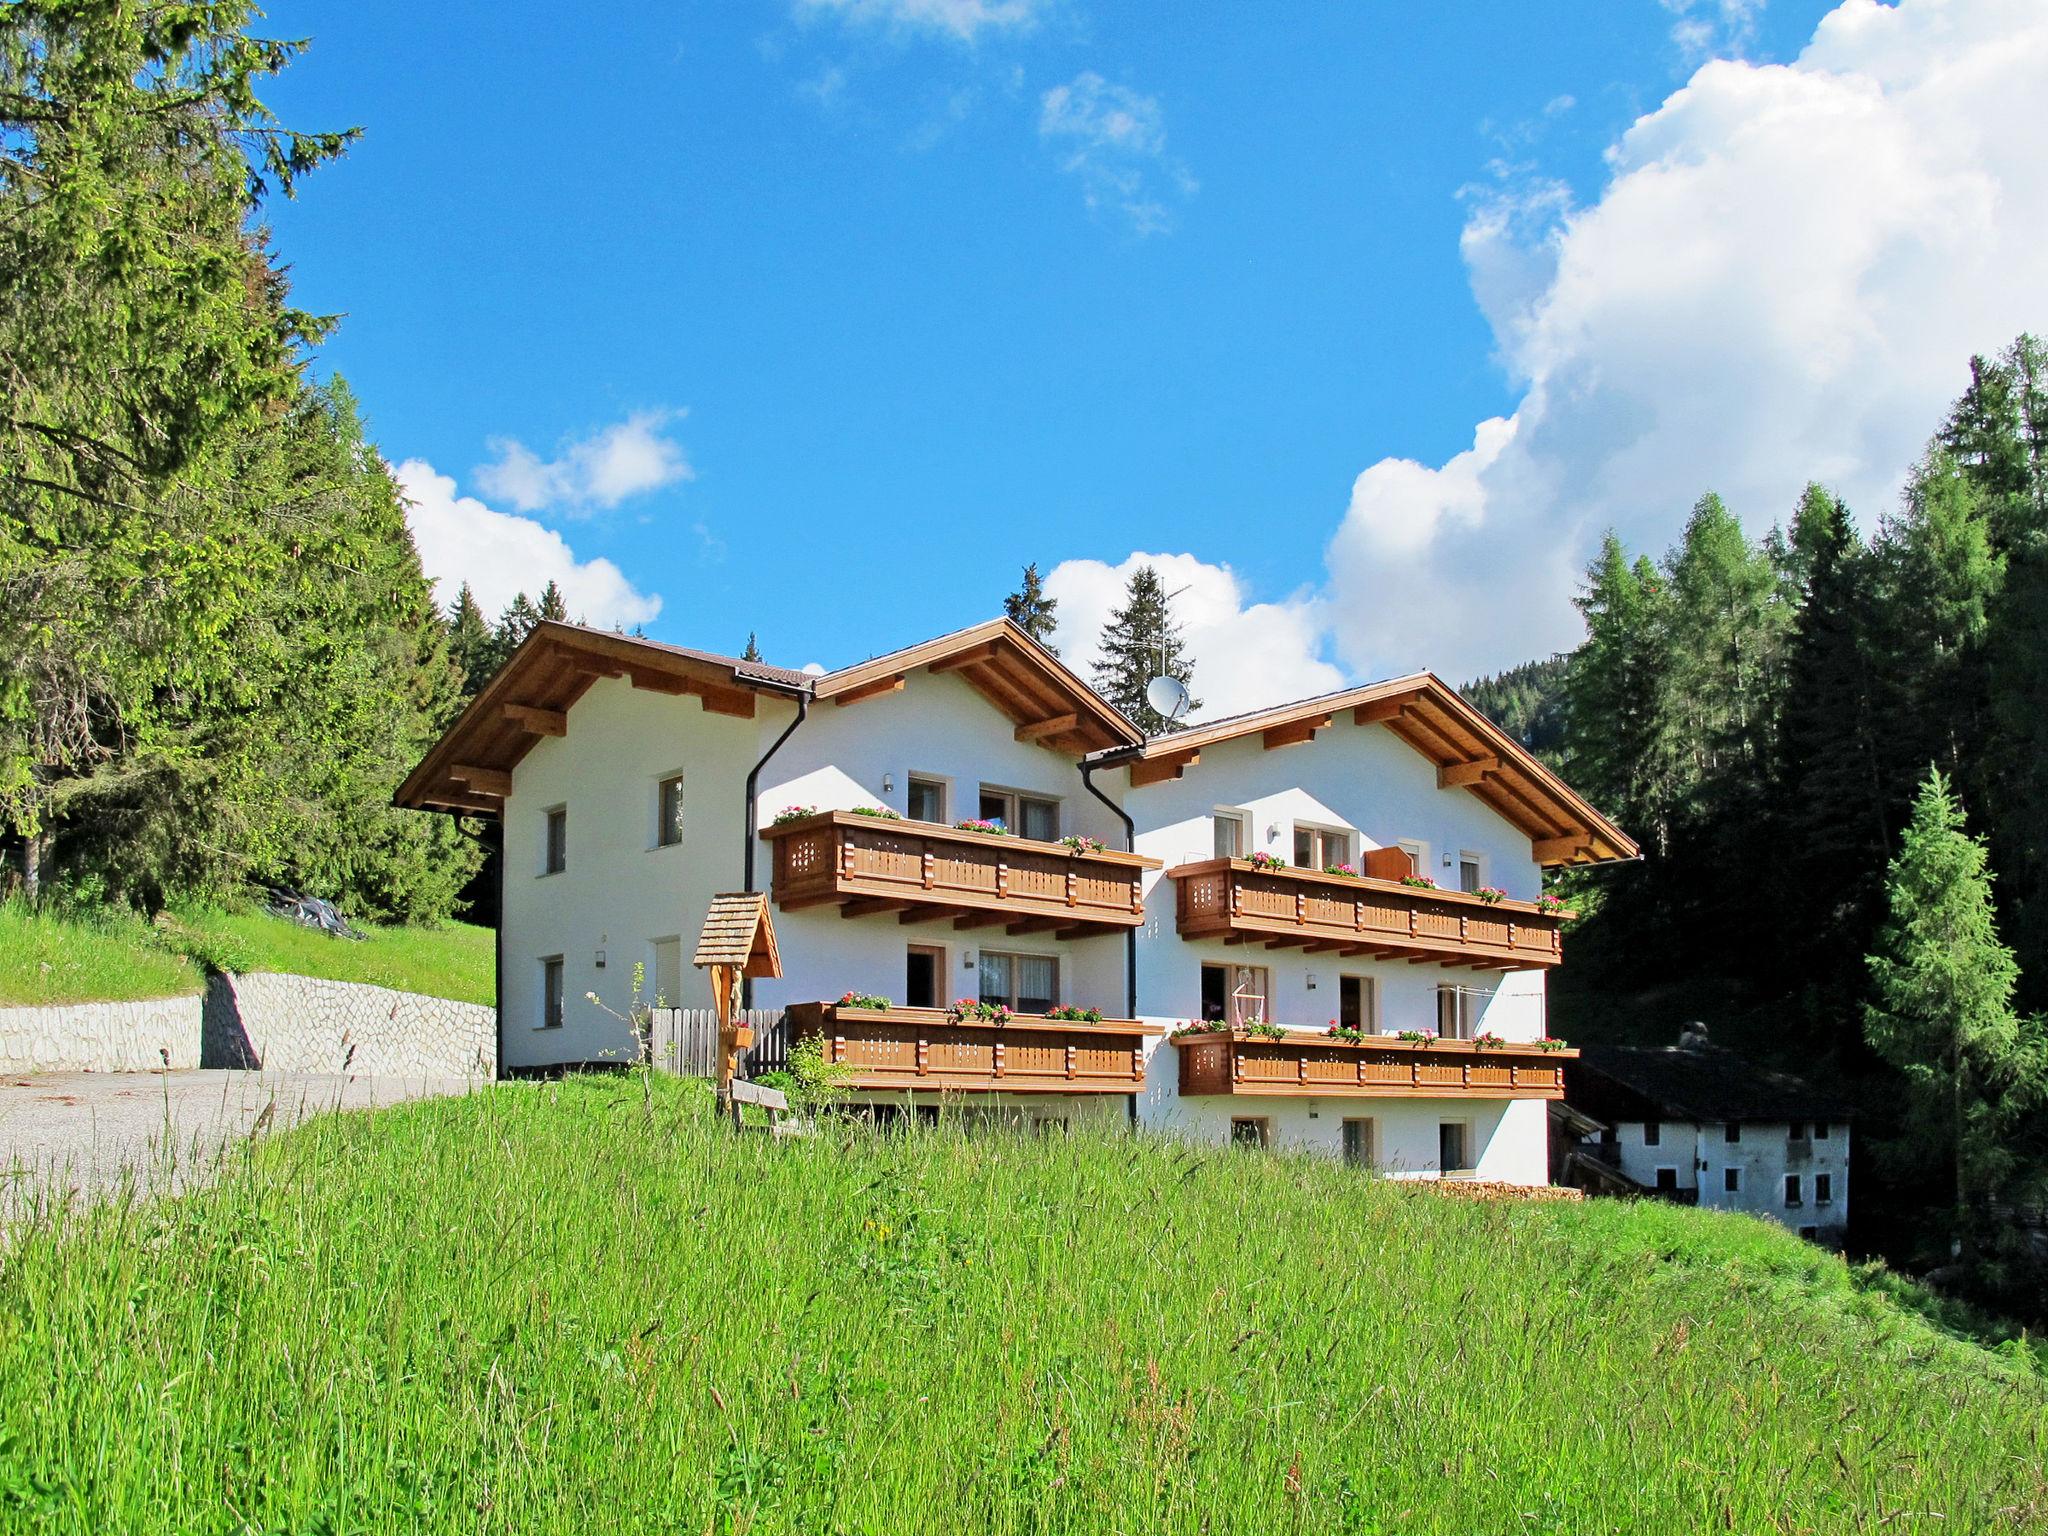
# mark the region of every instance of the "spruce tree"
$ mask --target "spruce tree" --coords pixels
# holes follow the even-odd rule
[[[461,675],[464,698],[473,697],[494,672],[502,659],[488,623],[468,583],[460,586],[455,606],[447,618],[449,656]]]
[[[555,622],[568,622],[569,616],[565,599],[557,582],[551,578],[543,589],[536,607],[537,620]]]
[[[1563,687],[1567,737],[1564,754],[1570,779],[1649,848],[1661,847],[1665,837],[1666,799],[1652,775],[1667,654],[1664,634],[1668,602],[1662,578],[1645,556],[1631,563],[1620,540],[1610,531],[1587,572],[1585,589],[1575,601],[1587,626],[1586,640],[1570,658]]]
[[[763,658],[758,646],[756,633],[750,630],[742,656],[741,660],[757,663],[761,662]]]
[[[494,638],[501,660],[510,656],[540,622],[541,616],[526,593],[522,591],[518,593],[501,614],[494,632]]]
[[[1021,588],[1005,598],[1005,615],[1033,638],[1057,655],[1059,650],[1052,642],[1057,629],[1056,611],[1059,600],[1045,596],[1037,564],[1033,561],[1024,568]]]
[[[1182,728],[1187,716],[1200,708],[1200,700],[1192,700],[1180,719],[1173,720],[1153,709],[1147,698],[1147,685],[1155,676],[1170,675],[1191,688],[1194,659],[1186,654],[1179,626],[1173,620],[1168,599],[1154,569],[1141,565],[1128,580],[1124,604],[1114,611],[1100,638],[1100,656],[1094,667],[1093,682],[1099,692],[1149,736]]]
[[[1909,1095],[1902,1156],[1946,1169],[1950,1184],[1950,1238],[1966,1261],[1972,1259],[1989,1219],[1989,1204],[2017,1172],[2012,1138],[2018,1119],[2038,1084],[2042,1053],[2038,1020],[2024,1026],[2011,1005],[2018,971],[2012,953],[1999,939],[1992,903],[1992,879],[1983,842],[1967,832],[1963,813],[1942,771],[1932,767],[1918,794],[1887,882],[1888,917],[1869,962],[1875,994],[1864,1021],[1871,1047],[1902,1074]]]

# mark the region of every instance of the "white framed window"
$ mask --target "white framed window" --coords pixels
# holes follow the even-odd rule
[[[979,956],[979,1000],[1003,1005],[1018,1013],[1044,1013],[1058,1004],[1058,960],[1052,956],[982,950]]]
[[[1348,830],[1296,822],[1294,830],[1294,863],[1297,868],[1320,870],[1330,866],[1351,863],[1352,835]]]
[[[948,786],[946,780],[933,776],[913,773],[907,776],[906,815],[910,820],[944,825],[948,822]]]
[[[681,1006],[683,979],[682,942],[680,935],[655,938],[653,945],[655,961],[653,973],[653,1001],[655,1006],[674,1008]]]
[[[1270,975],[1266,967],[1235,965],[1209,962],[1201,966],[1201,998],[1203,1018],[1208,1021],[1226,1021],[1235,1026],[1262,1021],[1268,1017],[1268,1000],[1271,993]]]
[[[1249,849],[1249,818],[1243,810],[1236,808],[1217,807],[1213,815],[1214,833],[1213,856],[1220,858],[1240,859],[1245,857]]]
[[[1360,975],[1339,975],[1339,1025],[1344,1028],[1353,1029],[1370,1034],[1378,1032],[1377,991],[1374,978]]]
[[[1452,984],[1440,984],[1437,989],[1437,1033],[1441,1038],[1468,1040],[1476,1037],[1487,1007],[1495,994],[1490,990]]]
[[[1486,883],[1483,855],[1469,851],[1460,851],[1458,858],[1458,890],[1467,893],[1477,893]]]
[[[1356,1167],[1371,1167],[1376,1165],[1376,1146],[1375,1123],[1371,1118],[1346,1118],[1342,1124],[1342,1154],[1345,1164]]]
[[[1429,845],[1426,841],[1405,838],[1397,840],[1395,845],[1407,855],[1412,868],[1411,873],[1417,876],[1426,876],[1430,875],[1429,862]]]
[[[983,784],[980,789],[978,816],[983,820],[999,820],[1015,835],[1042,841],[1055,841],[1059,836],[1059,801],[1055,798]]]
[[[565,805],[559,805],[544,811],[544,824],[541,873],[548,876],[566,871],[567,833],[567,811]]]
[[[1231,1142],[1233,1146],[1262,1150],[1270,1146],[1270,1120],[1260,1117],[1235,1117],[1231,1123]]]
[[[682,774],[676,773],[658,779],[656,791],[656,847],[680,846],[683,838],[684,779]]]
[[[1468,1172],[1472,1168],[1470,1143],[1471,1139],[1469,1122],[1462,1120],[1444,1120],[1439,1123],[1439,1172],[1446,1174]]]
[[[564,1021],[564,987],[565,981],[564,956],[544,957],[541,961],[541,1019],[538,1027],[545,1029],[560,1029]]]

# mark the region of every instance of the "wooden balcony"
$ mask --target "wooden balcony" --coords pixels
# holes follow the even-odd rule
[[[856,1091],[996,1092],[1076,1094],[1134,1094],[1142,1088],[1144,1072],[1143,1038],[1161,1033],[1160,1027],[1126,1019],[1086,1023],[1015,1014],[1006,1024],[972,1020],[954,1023],[945,1009],[894,1007],[880,1010],[811,1002],[788,1009],[796,1039],[822,1034],[827,1059],[853,1068],[849,1087]]]
[[[1168,872],[1177,885],[1177,929],[1183,938],[1302,948],[1345,955],[1371,955],[1484,969],[1513,970],[1549,967],[1561,962],[1562,913],[1545,913],[1529,903],[1504,900],[1492,904],[1466,893],[1407,886],[1392,880],[1344,877],[1290,868],[1262,870],[1243,860],[1213,859],[1178,866]]]
[[[1003,924],[1010,933],[1050,932],[1068,938],[1135,928],[1143,921],[1141,875],[1161,862],[1121,851],[1076,853],[1064,845],[1008,836],[993,836],[931,824],[828,811],[766,828],[761,835],[774,843],[773,896],[784,910],[831,904],[848,917],[895,911],[903,923],[950,917],[959,929]]]
[[[1563,1062],[1580,1054],[1572,1048],[1544,1050],[1531,1044],[1479,1047],[1472,1041],[1444,1040],[1409,1042],[1381,1035],[1356,1044],[1303,1030],[1280,1040],[1248,1036],[1242,1031],[1177,1035],[1181,1096],[1280,1096],[1291,1097],[1503,1099],[1514,1098],[1563,1099]]]

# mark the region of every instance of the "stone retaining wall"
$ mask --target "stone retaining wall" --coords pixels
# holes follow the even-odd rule
[[[0,1008],[0,1073],[72,1071],[140,1071],[197,1068],[201,1060],[203,1000],[197,995],[144,1000]]]
[[[211,977],[205,996],[52,1006],[0,1007],[0,1072],[128,1071],[229,1067],[384,1076],[490,1078],[496,1074],[496,1016],[493,1008],[366,985],[275,973]]]

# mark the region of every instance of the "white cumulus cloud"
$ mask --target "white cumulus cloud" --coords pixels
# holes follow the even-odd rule
[[[901,34],[936,34],[971,44],[984,33],[1027,32],[1036,26],[1050,7],[1046,0],[795,0],[799,20],[828,13],[857,24],[877,26]]]
[[[2048,322],[2048,157],[2039,152],[2039,123],[2048,120],[2048,7],[2035,0],[1845,0],[1790,65],[1711,61],[1609,149],[1609,180],[1595,202],[1576,208],[1550,183],[1508,189],[1473,206],[1463,251],[1505,367],[1525,392],[1511,418],[1479,424],[1472,447],[1437,468],[1387,459],[1360,473],[1328,555],[1326,603],[1343,659],[1370,676],[1426,665],[1457,679],[1575,643],[1580,628],[1568,598],[1601,530],[1612,525],[1635,547],[1661,551],[1700,492],[1717,489],[1754,530],[1788,514],[1806,479],[1831,483],[1867,521],[1893,504],[1904,474],[1966,378],[1967,358]]]
[[[562,536],[533,519],[496,510],[476,498],[458,495],[455,480],[422,459],[407,459],[392,470],[409,504],[407,519],[426,574],[437,583],[436,594],[444,606],[451,604],[461,584],[467,582],[487,616],[493,618],[520,592],[536,597],[551,579],[561,587],[570,616],[598,627],[629,626],[651,622],[661,612],[662,598],[638,590],[612,561],[600,558],[580,562]]]
[[[481,490],[524,513],[550,508],[573,514],[611,508],[631,497],[695,477],[681,445],[663,431],[683,413],[661,410],[636,412],[583,438],[567,440],[555,458],[544,459],[516,439],[496,438],[489,444],[498,457],[475,471]]]
[[[1175,203],[1193,194],[1198,186],[1184,165],[1167,154],[1163,109],[1156,98],[1109,81],[1093,71],[1084,71],[1071,81],[1045,91],[1040,100],[1039,137],[1058,152],[1061,169],[1079,179],[1089,209],[1114,212],[1139,236],[1163,232],[1173,227]]]
[[[1091,681],[1100,630],[1123,600],[1130,575],[1142,566],[1153,566],[1168,593],[1178,592],[1171,605],[1195,664],[1194,690],[1203,704],[1200,716],[1212,718],[1336,689],[1346,684],[1343,672],[1315,655],[1326,624],[1314,597],[1297,596],[1277,602],[1248,603],[1243,582],[1228,566],[1204,562],[1190,554],[1133,554],[1117,565],[1090,559],[1064,560],[1046,576],[1045,593],[1058,602],[1056,642],[1067,665]]]

